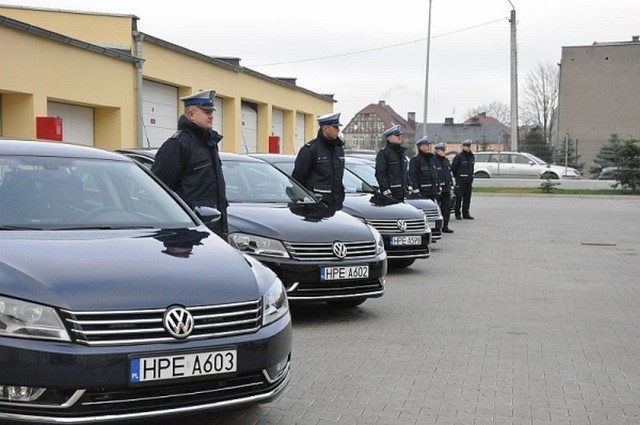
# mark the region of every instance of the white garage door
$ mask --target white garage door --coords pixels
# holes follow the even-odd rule
[[[62,117],[63,141],[65,142],[90,146],[94,146],[94,108],[54,102],[47,102],[47,115],[53,117]]]
[[[296,154],[300,149],[306,143],[305,136],[305,128],[306,130],[305,121],[305,115],[302,113],[296,113],[296,127],[295,144],[295,148]]]
[[[241,134],[242,138],[241,143],[241,153],[257,153],[257,147],[258,121],[257,107],[254,105],[246,102],[242,102],[241,109],[242,116],[241,129]]]
[[[279,144],[279,153],[283,153],[284,137],[284,111],[277,109],[273,109],[272,114],[272,125],[271,134],[274,136],[278,136],[280,141]]]
[[[176,87],[147,80],[143,80],[143,143],[147,146],[158,147],[177,130],[178,111],[178,90]]]

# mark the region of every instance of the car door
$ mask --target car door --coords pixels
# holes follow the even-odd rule
[[[532,160],[525,155],[517,154],[512,154],[513,167],[514,173],[514,177],[523,178],[539,178],[539,166]]]

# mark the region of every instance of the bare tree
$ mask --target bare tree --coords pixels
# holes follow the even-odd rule
[[[536,67],[527,75],[524,88],[523,99],[520,105],[521,109],[520,113],[523,123],[529,125],[539,127],[547,143],[552,139],[552,135],[556,130],[559,87],[559,67],[553,64],[548,64],[538,63]]]
[[[466,118],[464,119],[468,119],[479,114],[484,113],[488,116],[492,117],[496,119],[501,123],[508,126],[510,122],[510,106],[506,104],[499,102],[493,102],[489,104],[483,104],[476,107],[467,111]]]

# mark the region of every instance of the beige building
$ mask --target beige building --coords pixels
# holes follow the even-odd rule
[[[0,57],[4,58],[0,67],[0,137],[49,140],[59,138],[66,142],[90,145],[107,149],[141,146],[158,146],[175,131],[178,117],[184,112],[180,97],[205,89],[216,89],[214,128],[224,135],[221,149],[232,152],[271,152],[294,153],[317,133],[317,116],[332,112],[334,101],[332,95],[319,94],[295,85],[295,79],[273,78],[241,66],[238,58],[214,58],[137,31],[138,16],[120,15],[9,6],[0,5]]]
[[[635,35],[629,42],[597,43],[587,46],[563,47],[561,61],[559,103],[559,144],[567,137],[573,141],[577,141],[577,145],[580,162],[584,162],[587,170],[601,147],[607,143],[613,133],[624,139],[633,138],[640,139],[640,39]]]

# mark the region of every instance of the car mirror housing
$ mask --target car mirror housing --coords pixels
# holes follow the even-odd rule
[[[203,206],[194,206],[194,211],[199,218],[205,223],[211,223],[216,222],[220,220],[222,215],[220,211],[215,208]]]

